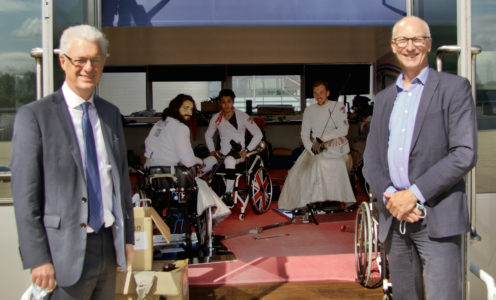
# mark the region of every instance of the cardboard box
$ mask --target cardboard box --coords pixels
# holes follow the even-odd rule
[[[145,271],[152,270],[153,256],[153,224],[157,227],[167,242],[170,242],[170,230],[158,214],[153,207],[135,207],[134,209],[135,243],[134,248],[135,252],[132,266],[132,270],[139,271]]]
[[[154,299],[158,300],[160,296],[166,296],[167,300],[189,300],[188,269],[188,260],[166,261],[154,261],[152,270],[154,277],[153,283],[147,295],[144,299],[149,300]],[[122,300],[133,300],[138,299],[136,289],[137,285],[135,279],[134,274],[140,271],[132,271],[131,275],[123,273],[117,273],[116,284],[116,295],[115,299]],[[176,269],[169,271],[163,271],[163,267],[171,263],[175,264]]]
[[[134,244],[135,256],[134,254],[132,269],[135,270],[152,270],[153,254],[153,230],[152,221],[150,217],[142,218],[143,217],[137,218],[135,217],[134,223],[135,229],[135,246]]]
[[[219,102],[208,101],[206,102],[201,102],[201,111],[204,112],[217,112],[220,110],[220,106]]]

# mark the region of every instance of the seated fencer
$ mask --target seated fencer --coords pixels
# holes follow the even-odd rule
[[[202,172],[205,173],[209,171],[216,162],[215,157],[209,156],[203,160],[195,156],[191,143],[190,136],[190,129],[188,125],[196,116],[196,106],[192,97],[184,94],[178,94],[170,103],[168,107],[164,109],[161,120],[155,123],[148,135],[145,141],[145,155],[146,159],[145,168],[157,166],[182,166],[190,168],[196,165],[202,166]]]
[[[190,128],[188,126],[196,115],[196,106],[192,97],[184,94],[179,94],[172,100],[167,108],[163,111],[161,119],[151,129],[145,141],[145,156],[146,158],[145,169],[163,169],[165,174],[168,172],[175,176],[174,168],[183,167],[189,168],[200,166],[202,174],[208,173],[217,162],[216,157],[210,156],[203,160],[195,156],[191,143],[190,136]],[[231,212],[220,199],[210,196],[216,194],[202,183],[199,187],[199,193],[198,202],[203,201],[208,203],[197,203],[198,210],[212,206],[216,208],[213,213],[213,218],[218,220],[226,216]],[[197,177],[193,179],[197,183],[201,179]],[[199,216],[202,213],[198,211]]]
[[[278,200],[278,207],[287,210],[302,208],[311,203],[330,201],[337,201],[349,204],[356,202],[350,182],[348,173],[352,163],[347,135],[349,127],[346,110],[341,102],[327,100],[330,93],[327,82],[318,80],[313,85],[313,95],[317,103],[306,108],[304,112],[301,131],[301,137],[304,149],[289,172]]]
[[[216,156],[219,160],[221,156],[225,156],[224,160],[224,164],[226,171],[226,191],[222,198],[227,206],[233,206],[234,203],[232,194],[234,187],[236,164],[245,161],[247,152],[253,151],[263,138],[262,132],[258,126],[248,114],[234,108],[235,93],[229,89],[222,89],[219,94],[221,112],[214,114],[210,121],[207,131],[205,133],[205,140],[208,148],[212,156]],[[220,139],[220,150],[216,150],[213,137],[217,129]],[[247,129],[253,137],[247,146],[246,144],[245,135]]]

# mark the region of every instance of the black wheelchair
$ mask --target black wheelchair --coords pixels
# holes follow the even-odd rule
[[[147,198],[151,200],[151,205],[162,217],[171,230],[171,233],[184,233],[185,241],[185,252],[191,256],[208,257],[213,254],[212,237],[212,231],[213,224],[211,208],[207,208],[199,215],[197,211],[197,200],[198,188],[196,184],[195,179],[199,171],[198,167],[187,168],[182,166],[154,166],[145,169],[142,173],[143,179],[140,184],[140,198]]]
[[[248,153],[244,162],[237,164],[236,169],[233,193],[234,208],[239,201],[242,205],[239,219],[244,220],[246,208],[249,202],[252,208],[255,213],[260,214],[264,213],[269,209],[272,200],[273,192],[272,180],[268,171],[265,167],[264,161],[261,154],[267,149],[266,143],[262,140],[257,147],[252,151]],[[226,174],[222,159],[213,169],[208,176],[207,180],[212,188],[220,197],[225,193]]]

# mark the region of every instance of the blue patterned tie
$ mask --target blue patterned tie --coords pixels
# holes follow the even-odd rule
[[[82,126],[86,152],[86,166],[87,188],[89,203],[89,224],[94,231],[97,233],[103,224],[103,215],[101,191],[99,170],[93,131],[88,113],[88,108],[90,103],[86,101],[82,105],[83,111],[82,122]]]

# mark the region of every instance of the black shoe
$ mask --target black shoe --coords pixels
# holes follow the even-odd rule
[[[230,208],[234,206],[234,204],[233,197],[231,192],[227,192],[222,196],[222,200],[226,205],[226,206],[230,207]]]

